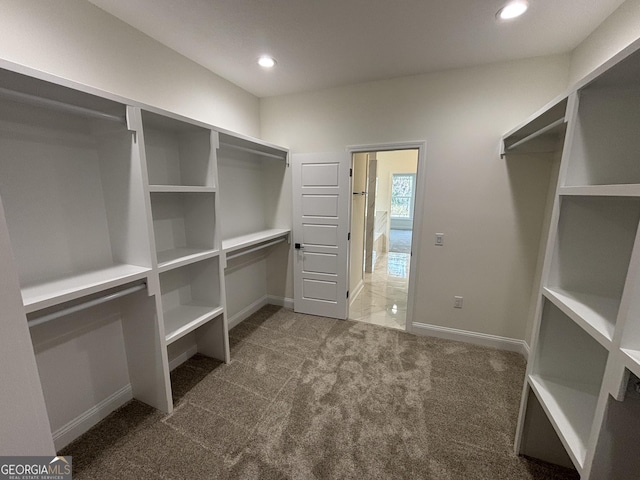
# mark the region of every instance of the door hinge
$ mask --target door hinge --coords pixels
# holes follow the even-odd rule
[[[351,234],[349,231],[348,236],[348,240],[349,242],[351,238]]]
[[[347,300],[349,297],[349,292],[347,289],[346,296]]]
[[[349,176],[352,177],[353,175],[353,170],[354,169],[350,168],[350,172]]]

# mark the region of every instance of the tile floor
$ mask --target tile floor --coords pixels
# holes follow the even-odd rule
[[[397,329],[405,330],[405,325],[407,309],[408,281],[409,275],[410,257],[409,253],[385,252],[375,258],[373,272],[365,274],[364,282],[365,286],[356,297],[350,306],[349,313],[350,319]]]

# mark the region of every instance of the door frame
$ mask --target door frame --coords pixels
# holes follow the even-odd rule
[[[346,147],[352,162],[353,154],[357,153],[402,150],[418,150],[418,162],[416,176],[412,238],[412,243],[407,303],[407,311],[405,331],[413,334],[413,320],[415,308],[415,293],[418,276],[418,266],[420,262],[420,251],[424,210],[424,204],[426,181],[426,153],[427,141],[418,141],[396,142],[375,144],[353,145]],[[350,196],[353,192],[353,182],[350,182]],[[350,271],[348,272],[347,286],[349,282]],[[349,223],[352,220],[349,215]]]

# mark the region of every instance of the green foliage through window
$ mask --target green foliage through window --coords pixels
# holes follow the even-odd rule
[[[391,204],[391,216],[399,218],[412,218],[412,206],[415,183],[415,174],[393,174],[392,177]]]

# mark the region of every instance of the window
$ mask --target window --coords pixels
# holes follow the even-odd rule
[[[393,174],[392,177],[391,200],[391,217],[398,218],[409,219],[413,219],[413,200],[415,188],[415,174]]]

